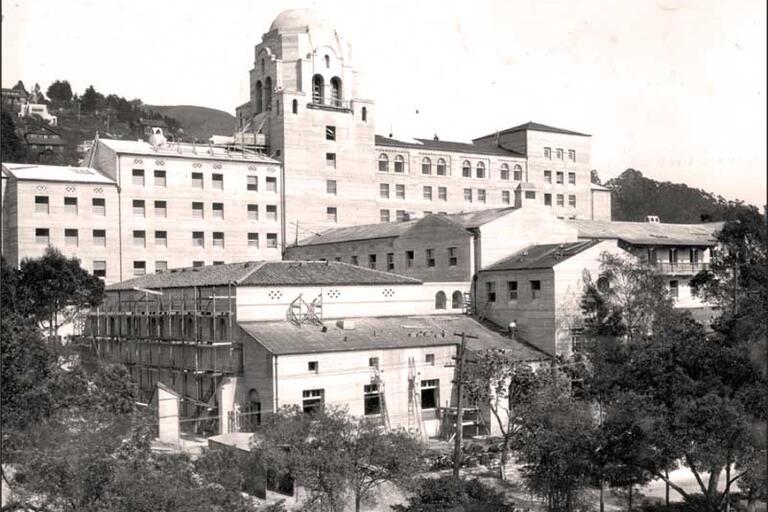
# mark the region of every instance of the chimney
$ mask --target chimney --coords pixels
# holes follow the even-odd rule
[[[439,141],[439,138],[437,134],[434,134],[433,139],[435,142]]]
[[[647,215],[646,218],[646,222],[651,223],[660,223],[660,220],[658,216],[654,215]]]

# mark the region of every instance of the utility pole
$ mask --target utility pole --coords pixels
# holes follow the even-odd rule
[[[457,375],[457,403],[456,426],[453,465],[453,476],[458,481],[461,461],[461,453],[463,437],[463,398],[464,376],[464,367],[466,363],[466,339],[477,339],[477,336],[471,335],[462,332],[453,334],[461,338],[461,342],[456,359]]]

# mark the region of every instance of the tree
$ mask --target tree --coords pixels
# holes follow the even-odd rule
[[[467,397],[475,403],[487,404],[501,434],[502,439],[500,473],[500,478],[506,481],[506,467],[510,448],[520,431],[522,418],[539,383],[536,375],[527,363],[521,363],[514,355],[498,349],[490,349],[475,354],[471,365],[468,365],[468,377],[466,385]]]
[[[81,98],[83,110],[90,113],[94,113],[102,108],[103,108],[105,100],[104,96],[96,91],[94,87],[90,85],[83,94]]]
[[[55,80],[48,88],[46,92],[48,98],[54,102],[69,103],[72,99],[73,94],[69,82],[65,80],[63,81]]]
[[[593,184],[602,185],[599,175],[598,171],[594,169],[593,168],[590,172],[590,182]]]
[[[23,81],[19,80],[13,87],[12,90],[14,90],[24,94],[25,96],[29,94],[24,85]]]
[[[98,278],[86,272],[81,266],[77,258],[67,258],[55,248],[49,246],[41,259],[24,259],[20,266],[20,273],[16,293],[18,312],[22,315],[27,315],[35,319],[41,328],[47,327],[49,338],[57,337],[60,326],[71,320],[84,309],[95,307],[103,300],[104,283]]]
[[[23,161],[24,151],[20,140],[16,132],[16,126],[10,114],[3,109],[0,113],[0,155],[5,162],[18,162]]]
[[[488,487],[477,480],[457,480],[450,476],[443,476],[439,478],[424,478],[419,481],[415,495],[408,498],[407,504],[391,506],[393,511],[400,512],[433,512],[451,510],[460,510],[464,512],[502,512],[514,510],[512,506],[506,502],[503,495]]]

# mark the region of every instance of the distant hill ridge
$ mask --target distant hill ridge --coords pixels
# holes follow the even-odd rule
[[[236,125],[236,118],[227,112],[216,109],[191,105],[160,106],[150,105],[143,105],[144,110],[155,112],[176,119],[184,130],[184,139],[196,138],[200,141],[207,141],[213,134],[224,135],[230,135],[234,132]]]

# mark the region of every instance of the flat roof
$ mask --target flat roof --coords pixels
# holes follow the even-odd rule
[[[490,271],[522,270],[543,269],[548,269],[602,242],[602,240],[588,240],[579,242],[560,244],[545,244],[529,246],[500,261],[481,270],[481,272]]]
[[[182,142],[169,142],[162,146],[154,147],[146,141],[106,139],[101,138],[97,140],[119,154],[144,155],[193,158],[215,160],[252,161],[266,163],[278,166],[282,166],[281,162],[258,152],[246,149],[238,150],[236,145],[231,145],[226,147],[206,144],[198,144]]]
[[[469,350],[500,349],[510,351],[523,360],[537,360],[542,358],[542,353],[533,348],[487,328],[470,316],[456,315],[344,318],[344,322],[354,322],[354,329],[341,329],[334,320],[325,320],[325,333],[320,325],[297,325],[287,321],[271,322],[243,322],[238,325],[272,354],[281,355],[351,351],[413,348],[458,345],[461,339],[453,334],[463,332],[479,337],[466,339]]]
[[[116,185],[115,181],[95,169],[87,167],[59,166],[18,163],[2,163],[2,167],[5,173],[19,180],[50,181],[55,181],[77,183],[95,183],[109,185]]]
[[[564,221],[577,228],[579,238],[602,239],[621,239],[631,244],[644,245],[692,245],[711,246],[716,245],[715,235],[725,223],[721,222],[694,224],[681,224],[646,222],[628,222],[596,221],[580,219],[569,219]]]

